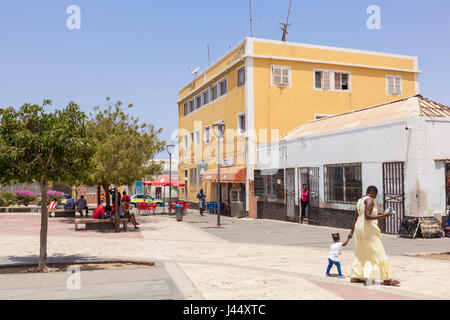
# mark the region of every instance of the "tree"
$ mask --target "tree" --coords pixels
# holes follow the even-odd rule
[[[121,109],[122,102],[118,101],[113,104],[107,96],[107,107],[102,111],[98,106],[94,108],[96,113],[92,116],[89,125],[89,130],[92,140],[96,147],[96,151],[93,157],[90,180],[91,184],[102,185],[105,192],[106,203],[109,203],[109,195],[108,190],[110,185],[114,184],[116,188],[121,185],[132,185],[136,181],[146,177],[154,176],[162,171],[162,164],[154,160],[154,156],[164,148],[165,142],[158,139],[162,129],[155,129],[154,125],[143,123],[139,123],[139,119],[129,115]],[[118,216],[118,197],[116,197],[116,203],[114,204],[116,216]],[[127,105],[131,108],[132,104]]]
[[[7,184],[18,182],[25,183],[39,182],[42,196],[41,207],[41,218],[39,271],[46,269],[48,220],[47,199],[48,182],[63,183],[75,181],[85,176],[90,166],[89,163],[94,151],[93,147],[89,140],[87,122],[87,117],[74,102],[70,102],[64,109],[47,113],[43,110],[45,105],[51,104],[51,100],[44,100],[43,106],[24,104],[18,111],[11,107],[4,109],[0,109],[0,183]]]

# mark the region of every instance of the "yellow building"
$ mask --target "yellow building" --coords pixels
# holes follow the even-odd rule
[[[252,214],[252,187],[256,144],[269,142],[309,121],[329,115],[337,114],[414,95],[419,93],[419,74],[417,57],[340,48],[253,38],[246,38],[180,90],[178,100],[179,124],[179,177],[186,182],[186,189],[180,192],[180,198],[197,203],[197,192],[203,187],[208,201],[216,201],[217,141],[213,132],[213,122],[224,120],[226,131],[220,145],[221,169],[221,181],[226,181],[222,189],[222,199],[234,215]]]

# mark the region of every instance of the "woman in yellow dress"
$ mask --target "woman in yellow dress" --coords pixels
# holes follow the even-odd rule
[[[383,219],[392,215],[386,211],[383,215],[378,215],[375,199],[378,193],[376,186],[371,186],[367,188],[366,195],[360,199],[357,204],[357,216],[353,225],[349,238],[355,237],[355,257],[353,262],[351,282],[363,283],[369,280],[383,280],[383,285],[398,285],[400,281],[391,279],[391,269],[381,239],[381,233],[378,227],[378,219]]]

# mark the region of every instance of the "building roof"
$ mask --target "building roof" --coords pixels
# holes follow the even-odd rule
[[[441,117],[450,118],[450,107],[444,105],[428,99],[420,95],[416,95],[410,97],[349,112],[323,118],[318,120],[310,121],[282,136],[280,139],[290,139],[298,137],[306,136],[363,126],[382,122],[391,121],[412,117]]]

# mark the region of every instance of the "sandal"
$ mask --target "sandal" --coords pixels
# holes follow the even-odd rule
[[[391,280],[385,280],[383,281],[383,285],[390,286],[397,286],[401,283],[397,280],[389,279]]]

